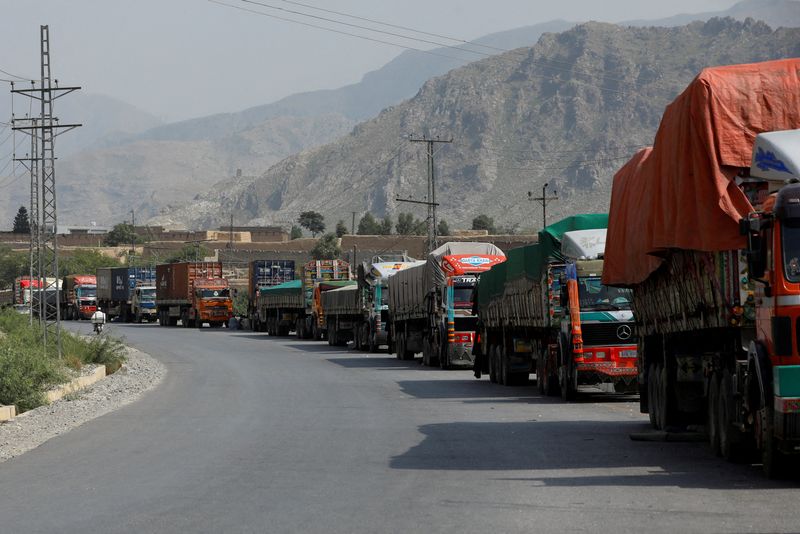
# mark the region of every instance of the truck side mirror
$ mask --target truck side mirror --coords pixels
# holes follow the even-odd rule
[[[768,245],[765,241],[761,231],[767,227],[768,221],[762,220],[762,217],[752,215],[740,220],[740,233],[747,236],[747,247],[745,254],[748,267],[749,277],[754,280],[763,281],[767,266],[767,249]]]

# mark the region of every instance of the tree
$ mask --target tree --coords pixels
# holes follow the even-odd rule
[[[391,216],[387,215],[379,224],[378,233],[380,235],[391,235],[393,223],[392,222]]]
[[[362,217],[359,222],[357,232],[358,235],[380,235],[381,225],[377,222],[371,213],[367,212]]]
[[[0,249],[0,289],[9,288],[17,277],[29,274],[29,258],[28,253],[12,251],[9,247],[2,246]]]
[[[343,237],[348,231],[348,229],[345,224],[343,220],[339,220],[337,223],[335,231],[336,236],[339,238]]]
[[[332,259],[338,259],[341,253],[341,250],[338,239],[335,233],[327,233],[322,236],[314,247],[310,252],[313,259],[317,260]]]
[[[28,214],[27,209],[21,205],[14,219],[12,232],[18,234],[30,234],[30,223]]]
[[[186,243],[180,250],[167,258],[166,263],[173,263],[201,261],[207,256],[211,256],[211,252],[204,246],[199,243]]]
[[[438,224],[437,230],[437,234],[441,236],[447,236],[451,235],[449,227],[447,223],[444,219],[441,219]]]
[[[77,249],[70,255],[60,259],[59,264],[59,271],[62,276],[73,274],[95,274],[97,269],[103,267],[119,267],[121,264],[119,258],[108,256],[96,249]]]
[[[472,230],[486,230],[488,234],[492,235],[496,234],[496,230],[493,218],[490,217],[484,214],[481,214],[473,219],[472,224]]]
[[[132,225],[128,223],[119,223],[113,227],[111,231],[107,234],[104,240],[104,244],[107,246],[124,246],[132,243],[137,244],[141,243],[141,238],[136,234]]]
[[[424,221],[414,218],[413,214],[409,213],[402,213],[398,215],[398,221],[395,227],[397,234],[402,235],[424,235],[426,232]]]
[[[290,238],[292,240],[298,239],[303,237],[302,230],[299,226],[295,225],[293,225],[291,229]]]
[[[320,213],[313,211],[306,211],[301,213],[298,219],[298,224],[312,233],[313,237],[324,232],[326,227],[324,221],[324,216]]]

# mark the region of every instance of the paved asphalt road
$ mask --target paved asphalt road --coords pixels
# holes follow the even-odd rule
[[[162,385],[138,402],[86,424],[0,466],[0,532],[323,532],[671,532],[800,531],[796,483],[764,480],[757,466],[727,464],[711,455],[702,443],[630,442],[628,434],[648,427],[631,398],[596,395],[572,404],[538,396],[533,386],[508,388],[473,379],[469,371],[441,371],[379,355],[367,355],[314,343],[225,330],[164,329],[153,325],[119,325],[109,329],[164,362],[170,371]]]

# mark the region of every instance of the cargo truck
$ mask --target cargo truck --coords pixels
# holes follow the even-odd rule
[[[481,350],[487,364],[490,381],[509,385],[527,381],[530,373],[535,372],[540,393],[550,395],[561,393],[563,400],[573,400],[580,385],[598,386],[618,392],[635,391],[637,372],[635,327],[631,310],[629,290],[603,286],[600,281],[606,236],[607,214],[592,214],[569,217],[539,232],[538,243],[511,250],[506,261],[480,276],[477,294],[477,305],[480,328]]]
[[[262,319],[259,314],[258,300],[261,289],[278,285],[295,280],[295,262],[291,260],[254,260],[249,263],[248,284],[248,317],[250,321],[251,328],[255,331],[266,330],[266,317]]]
[[[302,275],[300,279],[270,287],[260,288],[256,304],[258,321],[254,322],[254,328],[276,336],[286,336],[293,330],[300,339],[323,339],[325,330],[324,317],[320,309],[319,286],[323,284],[323,291],[337,287],[337,282],[350,280],[351,276],[349,264],[342,260],[314,260],[304,264]]]
[[[213,327],[220,327],[226,324],[233,314],[233,304],[228,281],[222,277],[222,265],[218,262],[187,262],[181,263],[160,264],[156,266],[156,307],[160,326],[176,326],[179,319],[184,327],[194,327],[201,328],[206,323]]]
[[[32,293],[37,291],[41,286],[41,280],[33,279],[29,276],[22,276],[15,279],[12,285],[14,302],[15,305],[28,305],[29,307],[32,297]]]
[[[401,270],[422,262],[418,262],[404,255],[392,256],[376,256],[369,262],[365,262],[359,265],[357,276],[361,314],[361,320],[356,324],[353,336],[355,349],[377,352],[382,345],[386,345],[390,353],[394,352],[390,332],[388,317],[388,300],[389,296],[388,279]]]
[[[800,127],[800,59],[705,69],[665,111],[652,148],[642,150],[614,176],[603,282],[631,288],[639,334],[639,382],[641,412],[649,413],[652,426],[661,429],[692,423],[705,423],[711,449],[728,459],[760,459],[767,476],[782,475],[788,457],[800,453],[800,184]]]
[[[473,366],[473,349],[477,319],[472,308],[472,293],[479,275],[505,260],[505,254],[497,247],[489,243],[471,242],[449,242],[432,251],[424,263],[400,271],[389,279],[389,319],[391,323],[390,335],[394,341],[397,359],[413,359],[416,353],[422,352],[424,365],[439,365],[443,368]]]
[[[106,315],[108,321],[118,317],[124,322],[134,321],[140,323],[144,320],[149,322],[157,320],[157,313],[155,303],[155,269],[151,267],[120,267],[118,268],[98,268],[96,276],[98,305]]]
[[[319,299],[320,303],[318,312],[323,319],[324,323],[323,335],[331,346],[344,346],[349,341],[354,341],[356,329],[363,319],[363,309],[359,288],[356,281],[342,281],[340,282],[324,282],[318,285],[315,292]]]
[[[97,309],[97,296],[96,275],[68,275],[63,278],[61,287],[60,298],[61,317],[67,320],[71,320],[90,319],[92,315]]]

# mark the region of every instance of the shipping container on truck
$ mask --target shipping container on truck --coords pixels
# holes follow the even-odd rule
[[[155,267],[120,267],[118,268],[98,268],[96,272],[98,305],[106,315],[109,321],[118,317],[124,322],[156,321],[157,317],[155,302]]]
[[[206,323],[213,327],[220,327],[227,324],[229,319],[233,316],[233,303],[228,281],[222,277],[222,265],[218,262],[186,262],[180,263],[161,264],[156,266],[156,305],[160,326],[176,326],[179,320],[183,326],[201,328]]]
[[[254,260],[249,263],[248,286],[248,316],[252,330],[257,331],[266,330],[266,318],[259,315],[260,308],[258,302],[261,289],[278,285],[295,280],[295,260]]]
[[[68,320],[90,319],[92,315],[97,309],[97,295],[96,276],[93,274],[89,275],[84,274],[80,275],[70,275],[63,277],[60,295],[60,299],[61,317]]]
[[[482,371],[489,373],[490,381],[510,385],[527,381],[530,373],[536,372],[539,391],[550,396],[560,393],[566,401],[576,396],[579,385],[597,386],[618,392],[635,391],[637,372],[635,326],[631,309],[629,290],[602,286],[601,281],[607,222],[606,214],[573,215],[539,231],[538,243],[510,250],[506,262],[494,267],[480,278],[476,297],[481,336],[481,353],[485,355]]]
[[[472,366],[474,359],[472,348],[474,343],[477,318],[472,309],[472,294],[480,274],[505,260],[504,252],[492,244],[477,242],[449,242],[431,252],[425,262],[400,271],[389,279],[389,315],[397,359],[413,359],[416,353],[422,352],[424,365],[439,365],[443,368]]]
[[[782,475],[787,459],[800,450],[800,192],[800,151],[800,59],[705,69],[665,111],[653,147],[641,151],[614,176],[603,282],[633,289],[633,306],[640,334],[639,357],[640,406],[655,428],[704,422],[712,451],[729,459],[760,461],[768,477]]]
[[[376,352],[385,344],[390,353],[394,352],[393,341],[390,334],[388,315],[388,301],[389,295],[388,282],[389,278],[398,272],[417,263],[414,259],[404,255],[391,256],[383,255],[374,257],[371,261],[362,263],[358,268],[357,279],[359,290],[359,299],[362,317],[360,322],[355,325],[355,330],[353,334],[355,349]]]

